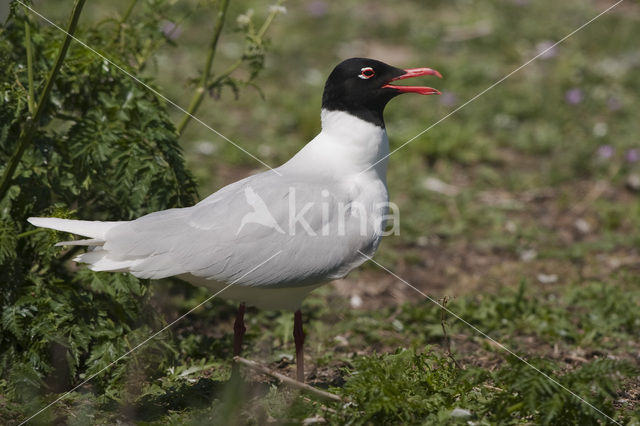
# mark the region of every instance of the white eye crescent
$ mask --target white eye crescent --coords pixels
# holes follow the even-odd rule
[[[359,78],[364,79],[368,79],[372,78],[375,74],[375,72],[373,68],[371,67],[366,67],[362,68],[360,73],[358,76]]]

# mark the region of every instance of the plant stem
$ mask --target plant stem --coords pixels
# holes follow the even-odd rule
[[[119,22],[119,37],[121,45],[121,47],[124,47],[125,40],[124,39],[125,33],[124,35],[125,25],[126,21],[127,21],[136,5],[138,1],[139,0],[132,0],[126,10],[123,16]]]
[[[132,0],[124,14],[120,22],[121,25],[125,23],[128,19],[132,12],[138,1],[139,0]]]
[[[209,87],[214,87],[227,77],[234,71],[242,64],[242,59],[243,58],[239,59],[230,66],[214,80],[209,85]]]
[[[29,21],[28,16],[25,16],[25,44],[27,56],[27,63],[28,85],[28,109],[30,114],[33,115],[35,110],[34,83],[33,82],[33,61],[31,34]]]
[[[80,15],[83,7],[86,0],[75,0],[71,16],[66,31],[67,34],[62,45],[59,50],[55,63],[49,74],[45,85],[34,113],[30,119],[26,122],[20,133],[16,147],[6,166],[3,174],[0,180],[0,201],[4,198],[12,182],[15,171],[25,151],[26,147],[30,144],[37,129],[41,117],[44,111],[56,77],[63,63]]]
[[[444,343],[446,351],[446,355],[453,361],[457,368],[464,369],[459,363],[451,351],[451,341],[450,337],[447,332],[446,310],[446,306],[449,300],[450,299],[446,296],[442,299],[441,306],[441,327],[442,327]]]
[[[221,32],[224,24],[229,3],[229,0],[222,0],[218,13],[213,35],[209,48],[204,68],[199,85],[189,105],[187,112],[178,126],[177,129],[178,134],[182,134],[192,116],[196,111],[202,102],[206,89],[217,47]]]
[[[260,29],[257,34],[257,38],[262,38],[271,24],[276,15],[279,13],[277,9],[274,8],[265,20],[265,21]],[[280,6],[281,4],[285,2],[283,0],[279,0],[276,4],[275,6]]]
[[[46,230],[46,228],[38,228],[28,231],[24,232],[16,235],[17,240],[18,239],[26,237],[40,232],[41,231]]]
[[[145,48],[136,61],[135,69],[137,73],[141,72],[146,64],[149,58],[158,50],[167,43],[167,38],[170,39],[173,34],[178,30],[180,26],[191,14],[186,14],[179,19],[173,20],[174,26],[168,34],[164,37],[154,42],[149,46]]]

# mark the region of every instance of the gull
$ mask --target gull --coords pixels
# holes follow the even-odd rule
[[[297,380],[304,381],[302,301],[315,288],[330,281],[344,277],[374,254],[384,233],[388,210],[388,195],[386,177],[389,144],[383,117],[384,108],[391,99],[402,93],[441,94],[431,87],[395,85],[391,82],[415,77],[441,74],[430,68],[399,69],[374,59],[352,58],[339,63],[329,75],[324,88],[321,115],[322,131],[288,161],[277,168],[253,175],[224,187],[191,207],[170,209],[151,213],[131,221],[91,221],[36,217],[27,219],[31,224],[83,236],[88,239],[61,242],[56,245],[88,245],[89,250],[73,259],[96,271],[127,272],[144,279],[158,279],[175,276],[195,285],[221,292],[219,296],[239,302],[234,328],[233,355],[240,355],[245,330],[244,319],[245,305],[264,309],[294,311],[294,332]]]

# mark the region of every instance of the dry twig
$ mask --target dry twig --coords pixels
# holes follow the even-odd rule
[[[332,401],[338,402],[342,402],[342,398],[339,396],[313,387],[301,382],[299,382],[282,374],[269,369],[265,366],[253,361],[238,356],[234,356],[234,361],[252,369],[277,379],[283,384],[296,389],[304,391],[321,398]]]

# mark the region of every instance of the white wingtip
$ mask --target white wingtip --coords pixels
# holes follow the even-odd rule
[[[76,234],[104,241],[106,232],[114,226],[123,222],[108,222],[94,221],[74,220],[57,218],[31,217],[26,220],[35,226],[53,229],[60,231]]]
[[[104,244],[105,242],[104,240],[96,239],[82,239],[80,240],[64,241],[56,243],[55,246],[100,246]]]
[[[30,217],[26,220],[30,223],[35,226],[41,227],[45,227],[44,224],[44,219],[48,219],[47,218],[37,217]]]

